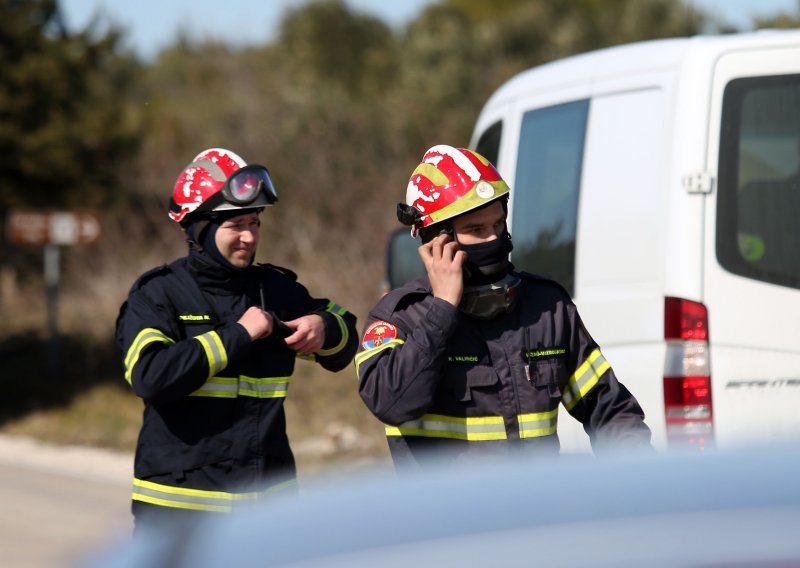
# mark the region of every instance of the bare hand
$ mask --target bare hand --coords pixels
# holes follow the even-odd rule
[[[273,320],[269,313],[256,306],[252,306],[242,315],[238,321],[247,331],[252,341],[266,337],[272,333],[273,327]]]
[[[311,314],[292,320],[284,322],[295,332],[284,340],[289,348],[299,353],[309,354],[319,351],[323,346],[325,339],[325,327],[323,318],[317,314]]]
[[[419,254],[426,269],[431,284],[434,297],[442,299],[457,307],[460,302],[463,292],[463,266],[467,259],[467,254],[463,251],[459,250],[458,245],[449,234],[441,234],[419,248]]]

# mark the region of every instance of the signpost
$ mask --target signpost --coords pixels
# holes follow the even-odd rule
[[[8,216],[7,224],[9,241],[21,245],[65,245],[88,244],[97,239],[101,229],[99,219],[93,213],[56,211],[44,212],[22,211],[11,211]]]
[[[51,211],[10,211],[7,220],[7,235],[10,242],[19,245],[28,245],[43,246],[44,278],[46,289],[47,318],[49,335],[47,363],[51,378],[57,376],[59,357],[57,310],[60,267],[60,246],[88,244],[96,240],[101,233],[101,225],[97,216],[89,212]]]

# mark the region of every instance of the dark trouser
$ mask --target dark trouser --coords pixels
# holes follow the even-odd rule
[[[134,517],[134,536],[138,537],[144,535],[166,531],[170,531],[177,535],[190,533],[196,524],[206,518],[226,514],[204,511],[200,511],[154,505],[140,501],[132,501],[131,510]]]

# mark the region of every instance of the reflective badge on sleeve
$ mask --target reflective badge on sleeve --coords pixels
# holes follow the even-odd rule
[[[378,320],[369,325],[362,338],[362,346],[367,350],[379,347],[386,342],[396,338],[398,334],[398,330],[393,324]]]

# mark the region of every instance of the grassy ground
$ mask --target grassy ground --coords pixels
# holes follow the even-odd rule
[[[58,370],[53,372],[48,362],[52,349],[50,342],[33,333],[11,335],[0,339],[0,358],[4,363],[0,383],[4,396],[0,400],[0,433],[24,436],[58,444],[91,446],[133,452],[141,421],[143,403],[132,392],[122,377],[121,365],[114,344],[87,336],[62,337],[60,341]],[[300,477],[313,475],[323,469],[347,470],[388,463],[388,454],[381,424],[370,415],[357,395],[355,374],[352,366],[334,375],[306,361],[299,361],[286,403],[289,438],[295,451]]]
[[[0,269],[0,385],[0,433],[28,436],[53,443],[92,446],[133,452],[141,422],[142,404],[123,379],[122,360],[113,339],[113,328],[118,308],[141,265],[156,265],[154,260],[143,260],[132,266],[114,264],[114,269],[93,267],[89,259],[83,259],[80,272],[71,279],[64,275],[65,284],[59,297],[57,340],[50,339],[48,331],[48,315],[42,283],[34,278],[28,281]],[[352,366],[334,375],[306,361],[299,361],[286,403],[289,436],[296,455],[301,476],[327,467],[349,469],[367,464],[387,464],[389,460],[382,426],[366,409],[357,394],[355,372]],[[85,278],[95,269],[102,275],[98,278]]]

